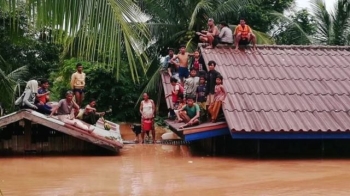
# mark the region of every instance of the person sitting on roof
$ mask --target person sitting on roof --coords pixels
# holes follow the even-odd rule
[[[187,101],[185,97],[184,98],[182,94],[180,97],[179,95],[179,104],[177,108],[177,109],[174,110],[176,117],[176,118],[175,122],[181,122],[183,121],[179,115],[179,113],[180,109],[184,107],[187,103]]]
[[[40,89],[39,87],[38,92],[36,96],[36,104],[34,104],[38,107],[38,111],[41,113],[46,114],[50,114],[52,109],[52,107],[46,104],[49,101],[49,97],[50,91],[48,91],[49,84],[48,80],[44,79],[45,80],[41,80]]]
[[[235,49],[238,50],[239,45],[247,45],[252,42],[253,44],[253,48],[255,51],[256,47],[256,37],[253,33],[251,29],[247,24],[246,26],[246,22],[244,18],[241,18],[240,20],[240,24],[236,27],[234,32],[235,40]]]
[[[168,54],[165,58],[164,62],[163,63],[163,69],[167,70],[167,74],[168,73],[170,77],[173,77],[179,80],[179,73],[178,68],[179,70],[177,63],[178,63],[177,59],[176,61],[172,61],[172,59],[174,56],[174,49],[170,48],[168,50]]]
[[[67,91],[66,94],[66,98],[59,101],[58,105],[53,108],[51,114],[48,116],[51,117],[56,113],[57,110],[57,115],[58,119],[67,124],[75,126],[79,128],[87,131],[91,133],[95,128],[94,126],[85,124],[81,121],[75,118],[72,112],[73,112],[73,107],[75,110],[79,110],[79,106],[73,100],[73,92],[71,91]]]
[[[180,118],[182,119],[185,124],[185,125],[178,127],[181,129],[185,128],[186,127],[197,125],[201,122],[199,121],[200,115],[200,109],[198,105],[199,104],[194,103],[194,98],[192,97],[188,97],[187,100],[187,104],[180,109],[179,114]]]
[[[15,101],[15,105],[20,107],[21,108],[28,108],[36,110],[38,109],[36,105],[34,104],[36,99],[36,95],[38,92],[38,84],[37,80],[31,80],[27,82],[25,89],[21,96]]]
[[[208,31],[203,31],[195,33],[200,36],[199,39],[203,42],[208,42],[209,46],[205,47],[208,48],[214,48],[219,42],[219,36],[218,38],[219,33],[220,33],[218,28],[215,26],[214,21],[212,18],[209,18],[208,21]]]
[[[218,35],[220,39],[220,43],[223,44],[233,44],[233,35],[232,31],[228,26],[228,24],[224,21],[220,23],[220,34]]]
[[[82,116],[82,120],[87,123],[94,125],[95,125],[99,118],[104,116],[105,114],[105,112],[97,112],[96,107],[96,103],[95,99],[91,99],[89,103],[85,108]]]

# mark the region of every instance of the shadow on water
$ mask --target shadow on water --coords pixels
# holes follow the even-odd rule
[[[193,142],[191,144],[191,152],[193,156],[204,156],[227,157],[231,157],[245,159],[282,159],[280,160],[297,159],[350,159],[350,142],[347,140],[234,140],[223,137],[217,137],[217,138]]]

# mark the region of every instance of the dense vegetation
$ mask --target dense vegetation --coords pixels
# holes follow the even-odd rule
[[[15,1],[11,0],[0,0],[0,90],[2,94],[0,100],[8,111],[12,110],[13,101],[27,80],[32,79],[49,78],[51,83],[52,98],[56,99],[62,98],[63,92],[69,89],[68,82],[77,62],[82,62],[87,74],[87,85],[86,102],[90,97],[98,100],[98,107],[102,110],[112,106],[114,112],[112,118],[121,121],[134,121],[138,119],[137,102],[141,93],[145,90],[154,95],[154,99],[159,100],[156,96],[160,96],[158,71],[160,56],[166,55],[166,48],[170,47],[177,48],[181,44],[187,44],[189,50],[195,50],[199,39],[193,32],[206,28],[206,22],[209,17],[213,17],[216,22],[224,20],[233,25],[237,24],[240,17],[245,17],[249,25],[253,27],[258,37],[258,42],[268,44],[287,44],[300,45],[311,44],[348,45],[350,40],[349,32],[350,3],[346,0],[338,0],[335,6],[334,12],[327,11],[323,0],[313,0],[313,8],[312,12],[305,10],[293,10],[295,0],[185,0],[181,1],[153,0],[133,1],[95,0],[78,1],[62,0],[60,4],[53,0]]]

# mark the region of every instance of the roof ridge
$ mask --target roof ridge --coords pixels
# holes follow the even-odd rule
[[[240,110],[236,109],[231,109],[224,108],[223,110],[230,112],[263,112],[294,112],[292,113],[299,112],[303,113],[301,112],[307,113],[305,112],[312,113],[316,113],[314,112],[320,113],[324,112],[329,113],[340,113],[340,112],[344,113],[348,113],[350,112],[350,108],[349,110],[316,110],[318,109],[312,110],[298,110],[300,109],[294,110],[290,110],[292,109],[285,110],[281,109],[277,110],[270,109],[268,110],[262,109],[258,110],[254,109],[244,109]]]
[[[341,46],[319,45],[273,45],[263,44],[259,44],[255,46],[258,48],[273,49],[327,49],[344,50],[350,50],[350,46]],[[219,45],[218,48],[233,48],[236,46],[223,45]],[[198,46],[204,49],[206,49],[202,47],[206,44],[200,43],[199,42]],[[211,50],[213,49],[208,49]]]
[[[281,78],[275,77],[277,78],[266,77],[268,78],[260,77],[232,77],[230,76],[226,78],[236,80],[236,79],[243,80],[276,80],[288,80],[293,81],[291,80],[306,81],[350,81],[350,78],[342,78],[344,79],[338,78],[327,78],[329,79],[323,78]]]
[[[318,67],[325,68],[349,68],[350,66],[350,65],[341,66],[339,65],[333,65],[329,66],[325,65],[315,65],[317,66],[309,65],[286,65],[268,64],[246,64],[227,64],[223,63],[221,64],[216,65],[219,66],[232,66],[236,67],[240,66],[255,67],[299,67],[306,68],[304,67],[311,68],[320,68]]]
[[[259,92],[260,93],[254,92],[233,92],[227,91],[227,94],[234,95],[234,94],[245,95],[245,94],[248,95],[266,95],[299,95],[299,96],[303,95],[310,96],[308,95],[319,96],[333,96],[337,95],[338,96],[342,96],[347,95],[345,96],[350,96],[350,93],[295,93],[279,93],[281,92],[276,93],[268,92],[269,93]]]

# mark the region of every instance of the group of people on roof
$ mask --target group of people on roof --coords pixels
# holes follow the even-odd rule
[[[38,80],[31,80],[27,82],[25,89],[21,96],[15,101],[15,105],[21,108],[25,108],[32,109],[41,113],[48,115],[48,117],[57,116],[58,119],[66,123],[91,132],[95,129],[94,125],[98,120],[101,117],[106,113],[104,112],[97,112],[95,107],[96,105],[96,101],[92,99],[89,103],[84,110],[80,110],[81,105],[84,97],[85,79],[86,77],[83,68],[82,64],[78,63],[76,66],[76,72],[72,74],[71,81],[71,86],[72,90],[67,91],[65,95],[65,99],[61,99],[58,103],[49,102],[50,100],[49,81],[45,79],[40,81],[40,86]],[[73,98],[74,95],[75,101]]]
[[[200,36],[199,37],[200,41],[204,43],[208,43],[207,49],[209,49],[213,48],[217,45],[219,44],[223,44],[230,45],[234,43],[235,45],[235,50],[238,50],[239,45],[247,45],[251,43],[253,44],[253,49],[256,49],[256,37],[249,26],[246,23],[245,19],[243,18],[240,19],[240,24],[237,25],[233,34],[231,29],[226,22],[220,22],[220,26],[219,24],[220,29],[216,26],[213,19],[209,17],[208,22],[208,29],[200,32],[196,32],[196,34]]]
[[[171,91],[166,97],[171,99],[170,117],[175,119],[178,122],[185,123],[179,128],[183,128],[199,124],[203,115],[208,116],[211,122],[216,123],[221,106],[226,97],[225,87],[222,84],[223,78],[219,72],[215,70],[216,65],[216,61],[208,61],[208,70],[203,58],[197,49],[193,54],[186,52],[186,47],[181,45],[179,54],[175,55],[174,53],[174,49],[169,49],[168,53],[163,64],[163,69],[166,74],[170,75]],[[188,66],[188,61],[191,64]]]

